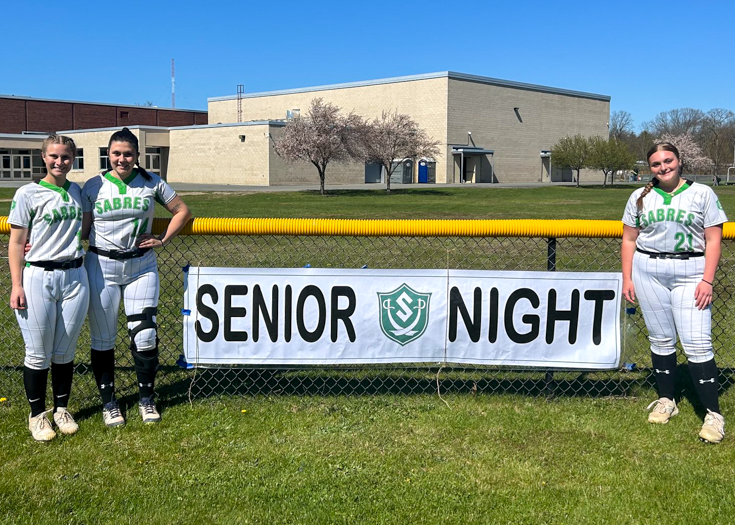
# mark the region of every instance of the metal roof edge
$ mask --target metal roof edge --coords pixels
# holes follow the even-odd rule
[[[200,125],[180,126],[168,128],[170,131],[192,129],[218,128],[233,127],[242,127],[260,125],[265,125],[282,127],[287,123],[283,121],[265,120],[253,121],[237,123],[230,123],[214,124]]]
[[[61,130],[56,132],[56,134],[70,134],[91,132],[112,131],[118,131],[125,127],[131,130],[137,129],[138,130],[152,130],[156,131],[161,130],[168,130],[168,127],[155,126],[139,125],[131,125],[129,126],[120,126],[100,128],[77,129],[75,130]]]
[[[610,102],[611,96],[548,86],[513,81],[449,71],[431,73],[362,81],[271,91],[243,94],[241,98],[256,98],[341,89],[361,87],[394,83],[416,81],[439,78],[443,78],[480,83],[504,87],[586,98]],[[238,95],[219,96],[207,98],[208,103],[221,101],[236,100]]]
[[[51,134],[18,134],[4,133],[0,133],[0,140],[6,139],[7,140],[44,140]]]
[[[499,79],[449,71],[448,75],[450,79],[474,82],[505,87],[550,93],[585,98],[589,98],[608,102],[612,99],[610,96],[586,92],[546,86]]]
[[[303,93],[314,91],[321,91],[350,88],[361,87],[393,83],[397,83],[431,79],[448,77],[449,71],[431,73],[396,77],[380,79],[316,86],[272,91],[243,94],[241,98],[258,98],[268,96],[272,96]],[[206,100],[209,102],[213,102],[231,100],[235,100],[239,97],[236,95],[226,95],[228,96],[211,97]]]

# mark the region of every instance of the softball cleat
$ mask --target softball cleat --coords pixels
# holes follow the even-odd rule
[[[120,426],[125,424],[125,420],[121,412],[117,401],[113,400],[105,404],[103,408],[103,418],[105,426],[109,428]]]
[[[35,441],[45,442],[53,440],[56,436],[51,424],[46,416],[46,412],[43,412],[33,417],[29,415],[29,429]]]
[[[649,414],[648,419],[649,423],[658,424],[666,424],[673,417],[677,415],[679,411],[674,400],[662,397],[648,405],[647,409],[653,408]]]
[[[70,435],[75,433],[78,431],[79,427],[69,411],[64,407],[59,407],[53,415],[54,421],[61,434]]]
[[[157,423],[161,421],[161,417],[157,410],[152,398],[148,397],[149,398],[141,398],[139,404],[139,411],[143,421],[143,423],[149,424],[150,423]]]
[[[724,417],[720,414],[707,409],[707,414],[705,417],[703,426],[699,433],[699,438],[703,441],[709,443],[716,444],[721,442],[725,435],[724,426],[725,424]]]

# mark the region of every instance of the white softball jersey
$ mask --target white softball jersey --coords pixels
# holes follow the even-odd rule
[[[651,352],[660,355],[669,355],[676,351],[677,334],[688,360],[697,364],[714,358],[711,337],[711,305],[701,310],[696,307],[695,291],[703,276],[705,257],[700,255],[705,251],[704,229],[727,222],[727,218],[716,195],[710,187],[688,181],[672,195],[655,187],[643,200],[642,210],[638,211],[636,202],[644,188],[637,189],[629,198],[623,217],[624,225],[640,228],[636,244],[638,250],[653,253],[695,253],[701,256],[676,259],[662,259],[636,251],[633,258],[632,277],[636,295],[648,330]]]
[[[64,364],[74,361],[78,337],[87,314],[89,295],[87,273],[83,267],[65,269],[47,270],[27,263],[23,270],[23,287],[26,299],[26,309],[14,311],[25,342],[25,354],[24,365],[32,369],[47,369],[51,363]],[[62,262],[75,260],[85,255],[81,243],[81,191],[78,185],[68,181],[61,188],[41,180],[38,184],[28,184],[18,189],[12,202],[8,223],[29,229],[28,241],[32,246],[25,258],[27,262]]]
[[[105,250],[129,251],[136,249],[136,240],[139,235],[151,232],[154,214],[154,203],[167,204],[176,196],[175,191],[157,175],[150,174],[151,180],[147,180],[135,170],[126,180],[120,180],[108,172],[92,178],[86,182],[82,191],[82,207],[84,212],[92,212],[94,221],[94,226],[90,234],[90,245]]]
[[[639,233],[636,243],[638,249],[650,252],[665,253],[690,252],[704,252],[705,244],[704,229],[727,222],[727,217],[715,193],[709,186],[686,181],[684,185],[671,195],[656,187],[643,199],[642,211],[638,211],[636,202],[644,188],[636,189],[628,200],[622,220],[628,226],[639,228]]]
[[[93,223],[90,235],[90,245],[103,250],[134,251],[138,235],[151,232],[155,203],[168,204],[176,195],[175,191],[157,175],[150,174],[151,180],[146,180],[136,169],[126,180],[120,180],[108,172],[88,180],[82,191],[83,211],[93,213]],[[140,314],[145,308],[158,306],[159,297],[159,279],[154,249],[141,256],[123,260],[116,260],[90,252],[85,259],[91,291],[89,318],[92,348],[106,351],[115,347],[117,335],[117,323],[120,300],[123,299],[126,315]],[[143,352],[156,347],[156,330],[147,328],[135,336],[136,347]],[[132,329],[138,322],[129,323],[127,329]]]
[[[12,202],[8,222],[13,225],[29,229],[28,241],[31,245],[31,250],[25,255],[25,260],[30,262],[49,261],[68,261],[80,258],[85,254],[81,243],[82,203],[81,191],[78,185],[69,181],[61,188],[41,180],[38,184],[28,184],[18,189]]]

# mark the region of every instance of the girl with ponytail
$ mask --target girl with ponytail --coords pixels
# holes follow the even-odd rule
[[[120,299],[124,301],[131,350],[140,394],[139,411],[144,423],[157,423],[161,419],[153,399],[155,378],[158,366],[157,310],[159,298],[159,277],[154,249],[161,249],[175,237],[192,217],[188,207],[168,184],[157,175],[146,172],[139,164],[139,139],[126,127],[111,135],[107,152],[112,169],[87,181],[82,191],[83,215],[82,238],[89,238],[90,247],[85,262],[90,279],[91,296],[89,310],[91,341],[91,365],[101,396],[104,424],[110,428],[126,423],[114,394],[115,349]],[[158,237],[151,235],[155,203],[161,204],[172,216],[168,228]]]
[[[688,368],[696,391],[706,413],[699,436],[702,441],[718,444],[724,437],[724,418],[720,412],[718,396],[718,371],[712,346],[711,327],[712,289],[721,252],[722,225],[728,220],[712,188],[682,178],[680,153],[672,143],[658,143],[648,153],[647,158],[653,177],[645,187],[636,190],[629,199],[623,216],[624,230],[621,249],[624,297],[630,302],[639,301],[649,335],[652,365],[659,398],[648,406],[650,423],[666,423],[679,412],[675,398],[677,358],[675,345],[678,337],[688,360]]]

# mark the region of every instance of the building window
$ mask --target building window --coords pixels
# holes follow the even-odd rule
[[[287,110],[287,114],[286,119],[289,121],[300,116],[300,109],[289,109],[291,110]]]
[[[7,150],[0,150],[0,179],[31,179],[33,170],[32,168],[33,162],[33,157],[37,155],[40,157],[40,150],[16,150],[11,149]]]
[[[161,170],[161,148],[157,148],[147,147],[145,150],[145,169],[160,176]]]
[[[128,119],[129,117],[129,112],[127,111],[120,111],[120,118],[123,119]]]
[[[111,168],[109,161],[108,154],[108,148],[99,148],[99,170],[110,170]]]
[[[76,154],[76,156],[73,163],[72,169],[75,170],[83,170],[84,168],[83,148],[78,148]]]

